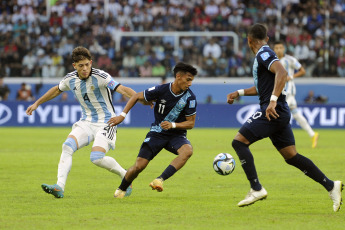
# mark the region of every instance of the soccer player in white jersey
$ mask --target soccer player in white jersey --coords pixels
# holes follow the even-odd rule
[[[137,92],[128,87],[126,87],[117,82],[107,73],[101,70],[92,68],[92,59],[90,51],[83,47],[76,47],[72,53],[73,66],[76,70],[67,74],[58,85],[53,87],[49,90],[33,104],[28,107],[26,111],[27,115],[32,115],[33,111],[37,109],[39,105],[56,97],[65,91],[71,90],[80,104],[82,111],[82,118],[74,124],[71,131],[62,146],[62,152],[58,168],[57,183],[53,185],[43,184],[41,186],[46,193],[54,195],[57,198],[63,198],[67,177],[72,165],[72,155],[79,149],[90,144],[94,140],[90,157],[91,162],[98,166],[118,175],[122,178],[126,175],[126,170],[119,165],[114,158],[104,155],[111,149],[115,149],[116,133],[117,126],[109,127],[107,123],[110,118],[116,116],[112,101],[111,90],[119,93],[129,98]],[[129,196],[131,192],[131,186],[126,191],[126,195]]]
[[[298,111],[297,107],[297,103],[295,98],[296,92],[296,87],[294,82],[294,78],[300,77],[305,74],[305,70],[297,59],[289,55],[285,54],[285,46],[281,41],[277,41],[274,45],[274,51],[282,64],[288,73],[287,81],[285,86],[286,100],[287,102],[293,117],[298,123],[308,134],[312,139],[312,148],[316,148],[319,135],[319,133],[314,131],[309,124],[304,116]]]

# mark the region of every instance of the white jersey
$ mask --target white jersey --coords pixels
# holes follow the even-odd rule
[[[285,55],[284,57],[280,59],[280,61],[288,73],[288,77],[289,75],[292,79],[293,77],[295,72],[299,70],[302,66],[301,65],[297,59],[289,55]],[[293,79],[291,80],[286,82],[285,89],[286,95],[295,95],[296,93],[296,89],[295,84]]]
[[[78,76],[77,70],[66,75],[63,79],[59,84],[59,90],[64,91],[71,90],[76,98],[80,104],[82,109],[82,115],[80,120],[84,120],[89,121],[93,123],[106,123],[111,117],[115,116],[115,111],[112,103],[112,99],[111,90],[115,90],[120,84],[113,79],[109,74],[101,70],[92,68],[90,76],[85,80],[81,80]]]

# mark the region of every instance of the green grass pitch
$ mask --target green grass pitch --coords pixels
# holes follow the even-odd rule
[[[150,190],[149,183],[167,167],[174,155],[164,150],[155,158],[133,183],[133,192],[130,197],[120,200],[113,198],[113,193],[120,183],[120,178],[92,164],[89,159],[91,146],[85,147],[74,154],[72,168],[67,181],[64,199],[56,199],[42,191],[41,183],[56,184],[57,167],[61,151],[61,146],[71,128],[1,128],[0,130],[0,229],[218,229],[345,229],[345,207],[337,213],[333,212],[332,203],[323,187],[310,179],[297,169],[286,164],[283,159],[268,140],[263,140],[251,146],[260,180],[268,192],[268,198],[249,207],[239,208],[237,204],[249,190],[249,184],[241,167],[237,156],[231,146],[231,142],[238,129],[206,129],[196,128],[189,131],[188,136],[194,147],[194,154],[184,167],[165,183],[163,193]],[[321,133],[317,149],[312,149],[310,139],[303,130],[294,130],[298,152],[308,157],[332,179],[339,179],[345,182],[345,130],[317,130]],[[116,150],[108,152],[125,168],[133,164],[148,129],[136,129],[119,127],[117,135]],[[212,166],[213,159],[219,152],[227,152],[233,155],[237,164],[234,172],[227,176],[220,176],[214,172]]]

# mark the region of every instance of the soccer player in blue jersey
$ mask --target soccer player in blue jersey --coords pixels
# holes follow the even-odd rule
[[[294,136],[289,122],[291,117],[290,111],[285,99],[285,95],[282,93],[287,79],[287,73],[274,52],[267,45],[268,40],[266,26],[259,24],[255,24],[250,29],[247,37],[249,47],[256,56],[254,60],[253,69],[254,86],[250,88],[238,90],[227,95],[227,102],[231,105],[238,96],[247,96],[258,95],[260,102],[260,109],[256,112],[244,123],[235,137],[232,144],[239,158],[245,173],[250,183],[251,188],[245,199],[238,203],[239,207],[247,206],[267,197],[267,192],[259,181],[255,167],[253,156],[249,148],[251,144],[261,139],[269,137],[272,143],[284,158],[287,163],[301,170],[306,175],[322,185],[329,193],[330,198],[333,202],[333,211],[339,211],[341,203],[341,193],[343,186],[342,181],[333,181],[327,178],[321,170],[309,159],[298,153],[295,146]]]
[[[186,137],[187,129],[192,129],[195,123],[197,100],[190,87],[194,78],[198,71],[191,65],[180,62],[176,64],[173,70],[175,78],[174,82],[160,85],[152,87],[142,92],[137,93],[129,100],[120,116],[115,117],[110,119],[108,123],[112,126],[116,125],[122,122],[126,115],[135,104],[139,101],[147,102],[151,101],[155,101],[154,114],[155,120],[152,124],[150,130],[141,146],[137,159],[133,166],[129,168],[119,187],[115,192],[114,196],[117,198],[123,198],[128,187],[137,176],[141,172],[146,168],[149,163],[163,148],[177,155],[177,156],[170,164],[160,176],[155,179],[149,184],[152,189],[162,193],[163,189],[163,182],[169,178],[177,171],[184,166],[187,161],[191,156],[193,152],[192,146],[190,142]]]
[[[32,115],[33,111],[37,109],[39,105],[56,97],[65,91],[71,90],[78,101],[82,109],[82,118],[74,124],[70,133],[62,146],[62,152],[58,168],[57,183],[53,185],[43,184],[41,186],[45,192],[53,195],[57,198],[63,198],[67,177],[72,165],[72,155],[79,149],[90,144],[94,140],[90,157],[91,162],[116,174],[123,178],[127,171],[119,165],[114,158],[105,155],[110,149],[115,149],[116,133],[117,126],[109,127],[107,121],[116,114],[112,102],[111,91],[115,91],[129,98],[135,94],[136,92],[130,88],[124,86],[117,82],[107,73],[101,70],[92,68],[92,58],[89,50],[83,47],[77,47],[72,51],[72,56],[74,71],[66,75],[58,85],[53,87],[26,110],[27,115]],[[126,195],[130,195],[131,191],[131,186],[127,191]]]
[[[316,148],[319,135],[319,133],[314,131],[309,124],[306,119],[302,114],[302,113],[298,111],[297,106],[296,97],[295,99],[296,91],[296,87],[294,82],[294,78],[302,77],[305,73],[305,71],[303,67],[297,59],[289,55],[285,54],[285,47],[282,41],[277,41],[274,45],[274,51],[288,74],[286,85],[284,91],[286,94],[286,100],[287,102],[293,117],[298,123],[308,134],[311,138],[312,142],[312,148]]]

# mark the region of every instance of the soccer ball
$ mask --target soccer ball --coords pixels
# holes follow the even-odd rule
[[[213,165],[215,172],[221,175],[228,175],[232,173],[234,171],[235,167],[235,161],[233,157],[228,153],[220,153],[214,158]]]

